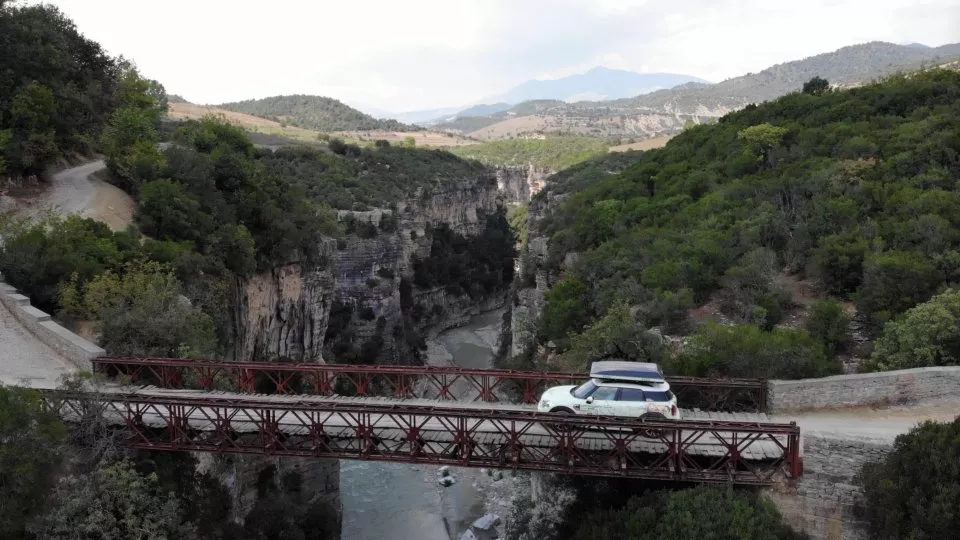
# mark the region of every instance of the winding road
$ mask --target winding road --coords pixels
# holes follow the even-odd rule
[[[33,216],[38,216],[48,211],[60,214],[76,214],[103,222],[115,231],[125,229],[132,221],[135,203],[129,195],[120,189],[96,177],[95,174],[105,169],[104,160],[98,160],[80,166],[64,170],[53,175],[49,187],[35,204],[26,213]]]

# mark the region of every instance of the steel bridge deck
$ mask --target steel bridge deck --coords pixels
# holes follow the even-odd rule
[[[94,411],[108,423],[125,428],[125,444],[135,448],[381,460],[551,471],[587,475],[766,485],[781,477],[797,478],[802,472],[799,450],[799,429],[796,425],[765,423],[765,415],[687,412],[687,421],[644,421],[620,418],[572,416],[538,413],[529,406],[491,403],[444,403],[376,398],[333,398],[318,396],[257,395],[144,388],[129,394],[129,388],[109,387],[94,393],[46,392],[46,403],[68,421],[78,421]]]

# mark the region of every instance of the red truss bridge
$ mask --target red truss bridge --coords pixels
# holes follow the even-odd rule
[[[508,402],[535,404],[546,387],[562,384],[578,384],[590,377],[586,373],[467,369],[451,367],[282,363],[204,361],[164,358],[100,357],[92,360],[94,370],[112,376],[123,375],[135,382],[170,389],[188,388],[250,393],[327,396],[340,395],[363,396],[390,396],[400,399],[425,398],[446,401]],[[666,377],[681,406],[709,411],[744,412],[765,412],[767,403],[767,382],[760,379],[719,379],[684,377]]]
[[[334,399],[320,396],[256,395],[156,389],[130,394],[124,390],[75,393],[45,390],[44,405],[71,423],[93,418],[113,426],[122,444],[139,449],[371,460],[539,471],[592,476],[749,485],[766,485],[801,476],[800,429],[794,424],[705,419],[644,421],[626,418],[571,416],[536,412],[528,407],[483,402],[471,404],[437,402],[437,406],[417,405],[410,401],[363,398]],[[748,414],[713,413],[737,418]]]

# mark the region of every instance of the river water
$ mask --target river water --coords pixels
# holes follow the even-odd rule
[[[478,469],[449,468],[457,483],[449,487],[440,487],[437,478],[438,470],[435,466],[343,460],[341,464],[340,491],[343,508],[342,540],[442,540],[457,539],[475,519],[492,510],[503,516],[510,479],[495,481]],[[468,325],[443,332],[435,339],[428,341],[427,363],[431,365],[452,365],[475,368],[492,368],[503,311],[497,310],[474,317]]]

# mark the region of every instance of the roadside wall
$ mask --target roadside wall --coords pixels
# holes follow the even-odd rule
[[[776,505],[786,520],[796,530],[808,533],[811,538],[829,540],[868,540],[869,536],[864,523],[857,515],[855,508],[861,500],[862,491],[854,479],[864,464],[873,461],[880,461],[891,449],[890,445],[873,442],[837,439],[805,435],[804,440],[804,474],[795,487],[781,487],[765,489],[763,494]]]
[[[15,288],[0,281],[0,301],[24,327],[45,344],[55,350],[81,370],[92,370],[91,359],[105,354],[104,349],[70,331],[53,321],[50,315],[32,306],[28,298],[18,293]]]
[[[768,410],[772,412],[833,408],[871,406],[898,404],[960,395],[960,366],[920,368],[877,373],[842,375],[813,379],[768,381]]]

